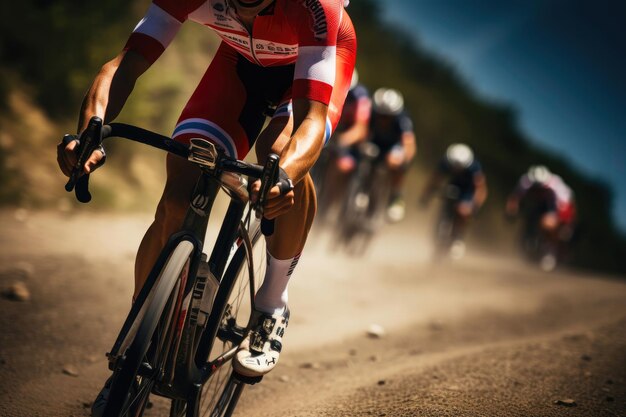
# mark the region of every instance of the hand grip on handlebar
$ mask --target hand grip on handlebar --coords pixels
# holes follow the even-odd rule
[[[93,151],[101,145],[102,137],[102,119],[96,116],[91,118],[85,131],[81,134],[80,141],[77,151],[77,163],[65,187],[66,191],[70,192],[74,189],[77,200],[83,203],[88,203],[91,199],[91,195],[88,189],[89,178],[89,174],[82,175],[85,163],[88,159]]]
[[[261,188],[259,192],[259,197],[258,206],[262,213],[262,211],[264,206],[270,189],[275,185],[278,179],[279,167],[279,156],[275,154],[270,153],[267,158],[261,178]],[[261,231],[266,236],[271,236],[274,232],[274,219],[271,220],[263,217],[261,221]]]

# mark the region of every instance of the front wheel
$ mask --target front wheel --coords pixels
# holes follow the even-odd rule
[[[228,355],[233,353],[246,335],[253,306],[254,295],[260,286],[265,275],[266,259],[265,239],[263,239],[258,222],[255,222],[248,232],[252,250],[250,254],[243,243],[239,246],[227,268],[219,287],[207,329],[211,333],[213,340],[209,356],[209,362],[221,357],[233,358]],[[231,365],[226,363],[215,370],[203,387],[199,407],[199,416],[206,417],[226,417],[231,415],[235,407],[244,385],[233,373]]]
[[[146,313],[137,316],[131,328],[136,329],[126,349],[120,353],[113,371],[109,396],[103,415],[107,417],[137,417],[143,415],[150,394],[163,368],[170,334],[175,323],[176,307],[182,276],[188,273],[194,246],[190,241],[182,241],[176,246],[161,271],[142,310]]]

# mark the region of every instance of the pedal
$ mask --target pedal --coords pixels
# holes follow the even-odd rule
[[[149,377],[153,376],[154,372],[154,371],[151,365],[147,362],[142,362],[138,370],[137,375],[140,376],[145,377]]]
[[[253,385],[260,382],[263,378],[263,376],[259,376],[253,377],[242,375],[234,371],[233,370],[232,376],[234,379],[238,381],[246,384]]]

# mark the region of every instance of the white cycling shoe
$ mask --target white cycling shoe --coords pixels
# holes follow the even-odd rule
[[[260,377],[271,371],[276,366],[282,347],[282,339],[289,320],[289,310],[286,306],[284,312],[274,315],[257,311],[253,311],[251,318],[251,328],[248,334],[241,344],[233,361],[233,367],[236,373],[248,377]]]

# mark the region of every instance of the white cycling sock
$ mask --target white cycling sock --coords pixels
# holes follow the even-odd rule
[[[283,312],[288,300],[288,285],[290,277],[298,262],[300,253],[293,258],[284,260],[280,260],[273,257],[267,251],[267,268],[264,281],[256,294],[255,299],[256,310],[271,314],[279,314]]]

